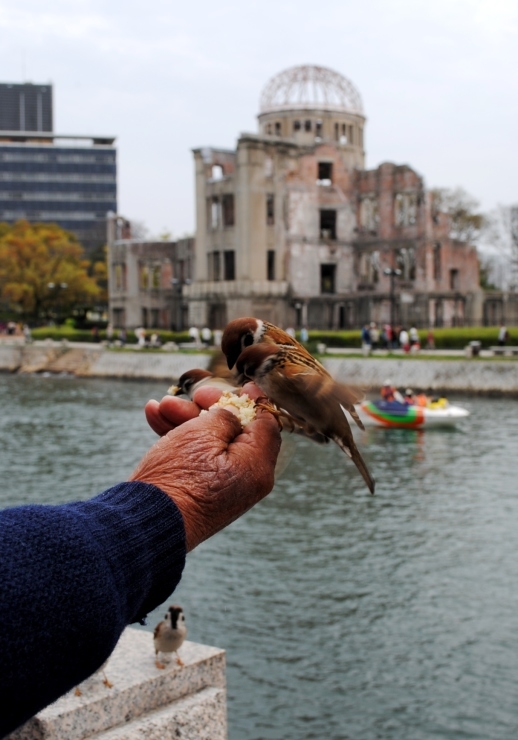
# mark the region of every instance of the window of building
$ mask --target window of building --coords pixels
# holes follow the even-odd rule
[[[141,311],[142,317],[142,325],[144,328],[148,328],[148,310],[146,307],[142,307]]]
[[[339,141],[340,136],[339,131],[339,125],[340,124],[336,123],[334,125],[335,136],[335,140],[338,141]]]
[[[354,139],[353,132],[354,130],[352,125],[350,125],[349,128],[349,134],[348,138],[349,142],[351,145],[354,143]]]
[[[415,248],[401,248],[396,253],[396,263],[399,269],[401,269],[401,276],[403,281],[411,281],[415,280],[416,274]]]
[[[322,121],[317,121],[315,127],[315,134],[316,138],[321,138],[322,136]]]
[[[266,221],[267,225],[273,225],[275,221],[274,198],[274,194],[267,194],[266,199]]]
[[[399,193],[395,195],[394,206],[394,221],[396,226],[407,226],[415,224],[417,220],[418,197],[416,193]]]
[[[235,280],[235,252],[232,250],[228,250],[224,252],[224,280]]]
[[[311,120],[306,120],[304,125],[305,131],[311,131],[312,129],[312,124]]]
[[[295,120],[293,123],[293,130],[295,131],[299,131],[301,128],[301,123],[299,120]]]
[[[223,221],[223,225],[226,227],[234,225],[234,194],[225,194],[222,199]]]
[[[150,328],[158,328],[159,326],[159,310],[157,309],[151,309],[150,314],[151,312],[151,321]]]
[[[267,250],[267,279],[272,281],[275,280],[275,250]]]
[[[375,196],[367,196],[362,199],[360,205],[360,224],[363,228],[372,232],[376,232],[378,227],[379,220],[377,200]]]
[[[156,289],[160,288],[161,272],[161,267],[159,266],[154,266],[152,269],[152,276],[151,274],[152,282],[152,287]]]
[[[336,240],[336,210],[326,210],[320,210],[320,239]]]
[[[114,270],[114,274],[115,292],[123,292],[123,264],[116,264]]]
[[[441,246],[440,242],[436,242],[434,246],[433,257],[433,274],[434,280],[441,280]]]
[[[213,254],[213,280],[215,281],[219,281],[220,279],[220,252],[216,250]]]
[[[213,180],[219,180],[223,179],[224,174],[223,171],[223,167],[220,165],[213,165],[212,167],[211,176]]]
[[[140,282],[141,288],[145,290],[149,287],[149,271],[147,266],[143,265],[142,267],[141,265],[140,276]]]
[[[332,182],[333,167],[333,163],[329,162],[318,162],[318,180],[319,184],[326,185],[330,185]]]
[[[213,230],[217,229],[219,225],[219,213],[220,207],[219,202],[217,197],[213,197],[210,201],[211,206],[210,207],[210,225]]]
[[[271,124],[267,124],[266,129],[266,131],[267,135],[271,135],[272,131],[272,129]]]
[[[279,122],[275,122],[275,134],[278,136],[282,135],[281,134],[281,123]]]
[[[457,269],[450,269],[450,289],[453,290],[458,290],[459,288],[459,270]]]
[[[336,264],[320,264],[320,272],[321,294],[334,294],[336,291]]]

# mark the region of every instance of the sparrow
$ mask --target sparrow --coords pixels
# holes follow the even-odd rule
[[[158,657],[159,653],[176,653],[176,658],[178,665],[184,665],[177,652],[183,643],[187,635],[187,631],[183,609],[179,606],[172,606],[169,607],[164,619],[156,625],[153,636],[155,651],[155,666],[160,669],[165,669],[165,664],[159,661]]]
[[[222,335],[221,348],[226,357],[229,369],[234,367],[240,354],[245,348],[254,344],[264,343],[282,346],[286,345],[295,346],[305,353],[309,354],[305,348],[293,337],[278,327],[272,324],[253,317],[245,317],[231,321],[226,327]]]
[[[334,441],[354,462],[364,479],[371,493],[374,493],[375,483],[354,441],[351,429],[345,414],[360,398],[358,389],[336,382],[319,362],[308,353],[299,351],[296,346],[287,344],[283,346],[269,343],[259,343],[246,347],[238,357],[236,367],[238,372],[255,383],[282,414],[286,414],[309,435],[318,434]]]
[[[311,355],[305,347],[289,334],[273,324],[251,317],[235,319],[227,325],[222,336],[221,348],[227,359],[229,369],[234,367],[238,358],[243,350],[253,345],[264,344],[269,346],[290,348],[290,352],[295,352],[296,356],[310,363],[322,376],[327,381],[332,380],[330,375],[323,365]],[[342,394],[342,403],[350,414],[359,428],[364,430],[364,426],[353,404],[362,400],[364,393],[360,388],[353,388],[351,385],[349,395],[354,401],[350,402],[346,394]]]
[[[222,391],[239,392],[239,388],[226,379],[218,377],[208,370],[200,369],[192,369],[182,374],[178,381],[178,385],[173,385],[168,389],[168,393],[175,396],[186,395],[191,401],[197,388],[207,385],[214,387]]]

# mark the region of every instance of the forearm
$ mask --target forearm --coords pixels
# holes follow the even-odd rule
[[[185,559],[185,534],[182,518],[176,505],[160,489],[138,482],[120,484],[89,501],[57,506],[27,506],[0,512],[0,580],[2,591],[0,606],[0,654],[2,658],[0,677],[0,694],[9,710],[0,716],[0,736],[22,722],[95,671],[110,654],[127,624],[139,620],[168,597],[179,582]]]

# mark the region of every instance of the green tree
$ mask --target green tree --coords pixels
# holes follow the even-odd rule
[[[35,320],[57,314],[64,316],[76,306],[95,301],[101,290],[93,278],[88,275],[88,261],[83,259],[83,249],[74,235],[54,224],[19,222],[12,225],[0,224],[0,298],[14,311],[29,319]]]
[[[431,189],[433,212],[445,212],[450,216],[451,222],[450,237],[467,242],[471,244],[476,244],[486,225],[486,217],[479,210],[479,202],[463,189],[459,187],[454,189],[442,188]]]

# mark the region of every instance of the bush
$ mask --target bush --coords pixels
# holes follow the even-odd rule
[[[439,328],[433,329],[435,344],[436,349],[464,349],[472,341],[476,340],[480,341],[483,348],[497,345],[499,327],[459,327],[455,328]],[[361,345],[361,332],[357,330],[345,330],[343,331],[310,331],[308,345],[310,351],[316,352],[317,343],[323,343],[330,347],[356,348],[360,351]],[[507,344],[518,345],[518,327],[508,327],[509,338]],[[421,346],[426,348],[428,329],[419,330]]]
[[[32,329],[32,337],[36,340],[43,340],[49,338],[56,341],[66,340],[80,342],[94,342],[91,328],[76,329],[67,322],[60,326],[52,326],[39,327]],[[155,333],[159,336],[162,344],[171,341],[178,343],[186,343],[192,341],[187,331],[183,332],[175,332],[164,330],[146,330],[148,337]],[[133,331],[127,331],[127,344],[136,344],[137,340]],[[106,331],[104,328],[99,330],[99,341],[106,340]],[[114,330],[114,340],[118,335],[118,330]]]

